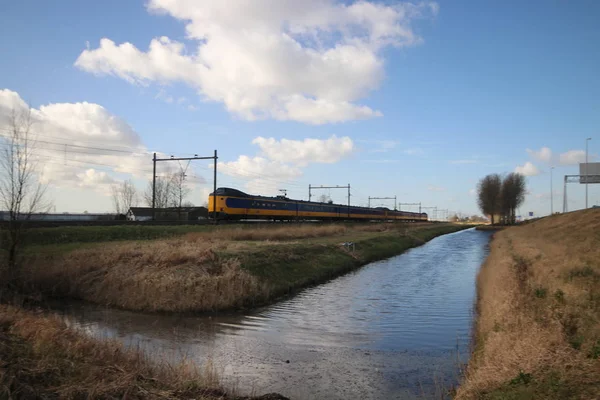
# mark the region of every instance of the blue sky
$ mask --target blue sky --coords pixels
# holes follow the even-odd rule
[[[266,195],[286,188],[290,197],[306,199],[309,185],[352,185],[353,204],[367,204],[367,197],[397,196],[402,202],[416,202],[471,214],[478,212],[472,190],[480,178],[490,172],[506,173],[526,165],[529,194],[522,210],[546,215],[550,209],[550,166],[554,164],[554,210],[562,209],[562,175],[576,173],[586,137],[593,137],[589,147],[591,159],[600,152],[600,51],[600,3],[593,1],[496,1],[492,2],[442,1],[412,6],[392,1],[363,3],[310,0],[305,8],[288,1],[258,0],[247,8],[231,1],[166,2],[76,1],[45,2],[25,1],[0,4],[0,50],[5,61],[0,64],[0,89],[5,89],[4,110],[17,96],[39,112],[42,135],[48,142],[45,174],[57,211],[111,211],[110,185],[131,177],[142,192],[148,179],[143,170],[152,166],[146,152],[210,155],[215,148],[220,152],[219,184]],[[190,175],[191,201],[201,205],[212,184],[212,170],[199,161]],[[134,150],[140,158],[132,165],[124,153],[97,161],[62,143]],[[584,189],[579,185],[569,185],[570,210],[584,207]],[[600,203],[600,188],[590,185],[590,204]],[[345,202],[344,191],[324,191],[337,201]],[[154,38],[162,51],[151,54],[148,46]],[[104,37],[115,47],[100,44]],[[259,136],[273,141],[254,142]]]

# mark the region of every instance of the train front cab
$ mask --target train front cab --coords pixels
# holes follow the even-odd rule
[[[229,219],[226,210],[226,200],[227,196],[218,194],[219,190],[218,188],[216,199],[216,208],[215,205],[215,198],[214,193],[210,193],[208,200],[208,218],[212,219],[214,218],[215,208],[217,211],[217,219],[222,220]]]

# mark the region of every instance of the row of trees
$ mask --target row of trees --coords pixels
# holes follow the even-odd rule
[[[171,207],[175,208],[190,207],[194,205],[186,199],[190,192],[190,188],[186,184],[184,172],[179,172],[163,177],[157,177],[155,191],[155,208],[164,208]],[[136,189],[132,181],[128,180],[117,185],[113,185],[112,190],[112,198],[115,212],[118,214],[125,214],[130,208],[138,205],[140,199]],[[146,206],[152,207],[152,199],[153,183],[150,181],[141,196]]]
[[[449,221],[452,222],[484,222],[487,220],[483,217],[478,215],[464,215],[461,213],[457,213],[449,217]]]
[[[511,173],[503,177],[498,174],[490,174],[481,179],[478,185],[478,203],[479,207],[484,214],[489,215],[492,223],[500,222],[506,224],[514,224],[516,220],[516,209],[524,202],[526,191],[525,177],[518,173]],[[500,221],[495,220],[498,215]]]

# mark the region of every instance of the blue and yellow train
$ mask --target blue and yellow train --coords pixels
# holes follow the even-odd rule
[[[232,188],[219,188],[209,195],[208,204],[209,217],[213,219],[215,211],[214,197],[216,194],[216,206],[217,218],[221,220],[261,219],[270,220],[399,220],[408,222],[427,221],[428,217],[426,213],[417,213],[391,210],[383,207],[371,208],[296,200],[290,199],[284,196],[270,197],[250,195]]]

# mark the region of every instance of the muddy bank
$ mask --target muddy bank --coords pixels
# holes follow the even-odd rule
[[[475,349],[464,380],[456,395],[457,399],[582,399],[600,398],[600,238],[597,233],[600,228],[600,210],[588,210],[562,215],[557,215],[495,233],[489,256],[479,273],[477,284],[478,295],[475,331]]]
[[[208,312],[245,309],[267,304],[307,286],[323,282],[373,261],[391,257],[443,234],[467,228],[451,224],[363,224],[350,226],[286,227],[279,240],[267,227],[253,233],[246,229],[238,235],[235,231],[212,236],[208,233],[192,233],[177,239],[149,241],[93,244],[74,249],[71,244],[63,251],[60,246],[38,247],[24,265],[22,280],[24,290],[42,293],[46,297],[79,299],[106,306],[138,311],[161,312]],[[352,243],[350,247],[341,244]]]

